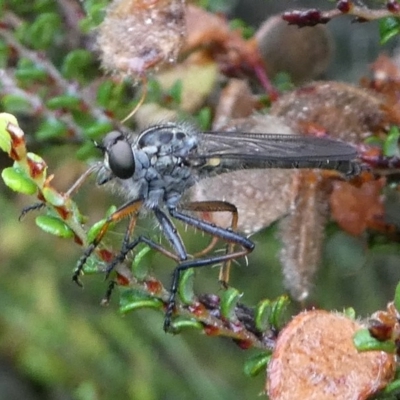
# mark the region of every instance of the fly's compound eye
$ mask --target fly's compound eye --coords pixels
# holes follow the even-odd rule
[[[113,174],[118,178],[123,179],[127,179],[132,177],[135,171],[135,162],[133,152],[130,144],[124,135],[117,131],[113,131],[106,135],[103,141],[103,145],[105,150],[106,156],[108,159],[108,164]]]

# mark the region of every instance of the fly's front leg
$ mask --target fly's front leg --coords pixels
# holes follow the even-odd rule
[[[231,219],[230,230],[235,231],[237,230],[238,222],[238,211],[235,205],[225,201],[203,201],[199,202],[191,202],[183,207],[185,210],[197,212],[208,212],[212,213],[217,212],[229,212],[231,215]],[[219,276],[219,280],[224,287],[228,287],[230,273],[231,259],[230,259],[221,266]],[[213,235],[211,242],[207,247],[200,252],[194,254],[194,258],[202,257],[210,252],[215,246],[219,238],[218,236]],[[229,242],[226,247],[226,254],[230,254],[234,252],[235,242]]]
[[[87,260],[99,244],[107,232],[111,224],[117,222],[126,217],[130,215],[137,215],[143,203],[143,199],[136,199],[128,202],[121,207],[110,215],[106,220],[99,232],[94,239],[89,245],[86,249],[81,257],[78,261],[77,266],[74,272],[72,279],[75,282],[80,286],[82,286],[79,277]]]
[[[128,228],[125,235],[124,242],[120,252],[112,261],[107,267],[106,274],[106,280],[110,274],[115,268],[118,264],[123,262],[126,258],[129,252],[134,250],[140,243],[144,243],[151,248],[159,252],[167,257],[179,262],[179,257],[173,253],[169,251],[159,244],[148,238],[144,236],[139,236],[131,242],[129,242],[130,235],[128,226]],[[105,296],[103,297],[102,304],[106,305],[109,303],[112,293],[117,282],[115,280],[111,280],[106,292]]]
[[[179,264],[187,260],[188,256],[186,249],[180,236],[175,226],[171,220],[159,207],[153,209],[154,214],[158,221],[164,234],[168,240],[174,252],[169,251],[161,245],[144,236],[140,236],[129,242],[131,232],[129,226],[124,238],[124,242],[121,251],[108,266],[107,269],[108,274],[114,269],[117,264],[124,261],[128,253],[141,243],[144,243],[153,249],[174,260]],[[167,330],[170,324],[170,320],[176,304],[176,299],[177,289],[171,292],[167,305],[165,316],[164,329]],[[115,284],[111,284],[102,303],[107,303]],[[135,224],[131,219],[130,226]]]

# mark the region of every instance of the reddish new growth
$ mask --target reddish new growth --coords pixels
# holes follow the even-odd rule
[[[388,2],[387,0],[386,6],[389,11],[395,13],[399,13],[400,11],[400,3],[396,0],[389,0]]]
[[[353,6],[353,5],[352,1],[346,0],[339,0],[337,3],[337,9],[341,11],[342,13],[346,13],[350,12]]]
[[[313,26],[319,24],[324,24],[336,17],[343,15],[351,15],[354,17],[353,22],[362,22],[400,15],[400,4],[395,0],[388,0],[386,3],[384,8],[378,9],[371,9],[364,5],[360,6],[355,5],[353,1],[349,0],[338,0],[335,9],[324,11],[318,9],[298,10],[294,10],[287,12],[282,15],[282,18],[290,24],[294,24],[300,27],[307,26]]]
[[[330,18],[324,15],[321,10],[315,9],[308,10],[295,10],[286,12],[282,14],[282,18],[286,21],[291,25],[298,25],[299,27],[310,26],[314,26],[321,23],[326,23],[330,21]]]
[[[400,354],[400,315],[393,302],[390,302],[387,306],[386,311],[378,311],[373,314],[370,319],[368,323],[368,328],[371,335],[372,336],[381,341],[385,341],[389,340],[393,341],[396,345],[396,349],[398,357]]]

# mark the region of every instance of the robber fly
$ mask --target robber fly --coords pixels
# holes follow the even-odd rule
[[[266,168],[315,168],[336,170],[347,176],[355,175],[361,170],[356,151],[350,144],[330,139],[292,135],[214,132],[199,132],[189,125],[176,123],[166,123],[149,127],[134,138],[117,131],[108,133],[100,145],[104,155],[104,161],[99,165],[97,181],[99,185],[113,182],[128,201],[110,216],[102,229],[80,258],[73,279],[79,284],[79,276],[88,258],[102,239],[110,224],[130,215],[130,221],[123,243],[121,251],[107,267],[108,275],[116,265],[124,261],[128,253],[140,243],[144,243],[176,261],[177,265],[174,270],[164,322],[164,330],[169,329],[175,305],[180,275],[184,270],[228,262],[249,253],[254,249],[254,242],[234,231],[237,221],[237,211],[234,205],[224,201],[214,201],[183,203],[181,199],[186,190],[195,184],[199,179],[239,169]],[[222,255],[208,255],[204,250],[199,257],[189,258],[186,248],[173,223],[171,217],[228,243],[226,252]],[[144,209],[152,211],[171,247],[172,252],[143,235],[131,240],[137,216]],[[232,229],[223,228],[181,211],[229,211],[232,215]]]

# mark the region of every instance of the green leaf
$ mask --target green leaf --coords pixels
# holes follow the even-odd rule
[[[65,238],[69,238],[74,237],[74,233],[70,227],[61,219],[53,216],[43,215],[37,217],[35,221],[37,226],[46,232],[59,237]]]
[[[105,263],[101,260],[99,258],[97,255],[93,254],[87,259],[85,264],[83,268],[83,272],[86,274],[96,274],[100,271],[102,271],[102,267],[105,267]]]
[[[200,330],[204,329],[203,324],[193,319],[179,318],[174,320],[171,324],[170,330],[175,334],[182,332],[180,331],[191,329]]]
[[[285,313],[290,302],[289,298],[286,296],[282,296],[278,298],[278,299],[271,303],[271,312],[270,316],[269,321],[270,326],[276,328],[274,329],[279,329],[284,325],[285,319]]]
[[[210,129],[212,120],[212,115],[211,108],[209,107],[204,107],[199,110],[199,111],[196,116],[196,120],[199,127],[201,129],[205,131]]]
[[[393,399],[398,399],[399,397],[395,395],[400,395],[400,380],[396,379],[388,384],[382,391],[380,394],[382,394],[382,396],[380,395],[376,398],[379,399],[386,399],[384,398]],[[391,395],[388,397],[383,395]]]
[[[29,66],[31,67],[23,68],[18,68],[15,72],[15,76],[18,80],[23,81],[46,81],[48,77],[47,73],[44,69],[36,67],[37,66]]]
[[[179,295],[181,299],[184,304],[189,305],[193,303],[195,299],[194,290],[193,292],[194,274],[194,269],[190,268],[183,273],[179,281],[179,287],[178,289]]]
[[[97,93],[96,98],[97,102],[101,107],[108,108],[110,100],[113,94],[114,85],[116,84],[110,80],[106,80],[100,84],[97,90]]]
[[[2,41],[0,41],[0,68],[4,68],[3,69],[7,67],[8,61],[10,55],[10,51],[11,51],[10,47],[6,45],[7,44]],[[0,12],[1,14],[1,10]]]
[[[81,101],[77,96],[71,95],[60,95],[62,96],[57,96],[52,98],[46,102],[46,106],[50,109],[53,110],[60,109],[75,110],[79,110],[81,106]]]
[[[55,13],[43,13],[36,16],[36,17],[33,21],[27,28],[24,35],[24,41],[31,45],[34,48],[38,50],[44,50],[51,46],[56,38],[61,26],[61,19],[59,15]]]
[[[113,125],[109,122],[95,122],[97,123],[93,123],[90,127],[83,130],[83,134],[86,138],[95,140],[103,136],[113,130]]]
[[[177,79],[174,84],[169,88],[168,93],[172,98],[177,105],[181,104],[182,95],[183,85],[182,79]]]
[[[252,357],[248,360],[246,362],[244,366],[244,372],[246,376],[251,377],[257,376],[259,373],[265,371],[267,365],[271,358],[271,354],[267,353],[261,353]]]
[[[163,310],[163,303],[160,299],[149,296],[148,294],[142,291],[135,289],[129,289],[123,291],[120,296],[120,302],[119,311],[122,313],[126,313],[137,309],[146,308],[153,308],[159,310]]]
[[[89,230],[87,234],[87,239],[89,243],[93,243],[96,238],[100,233],[100,232],[103,228],[107,220],[106,219],[102,219],[94,224]]]
[[[76,158],[82,161],[87,160],[91,158],[95,158],[99,155],[99,151],[95,147],[92,142],[86,142],[81,146],[79,148],[75,154]]]
[[[258,330],[262,332],[266,331],[270,326],[270,316],[272,311],[271,302],[269,299],[263,299],[257,306],[255,312],[255,323]]]
[[[221,313],[226,319],[231,320],[236,319],[236,315],[235,310],[236,306],[242,295],[241,294],[237,289],[231,287],[226,290],[223,293],[221,297]]]
[[[397,311],[400,311],[400,282],[399,282],[396,287],[395,291],[394,302],[395,307]]]
[[[396,126],[392,126],[389,131],[388,135],[385,141],[384,140],[383,151],[384,155],[388,157],[399,157],[400,155],[399,144],[400,132],[398,127]]]
[[[344,315],[349,318],[353,320],[357,319],[356,318],[356,313],[354,309],[355,308],[349,307],[347,308],[343,311],[343,313]]]
[[[51,187],[46,187],[42,189],[42,192],[43,196],[47,203],[51,204],[53,206],[57,207],[64,206],[65,204],[65,200],[64,196]]]
[[[396,353],[396,347],[393,341],[380,341],[370,335],[368,329],[362,329],[357,331],[353,337],[353,342],[358,351],[369,351],[371,350],[384,351],[388,353]]]
[[[79,22],[80,28],[86,33],[87,33],[94,28],[100,24],[104,19],[106,9],[108,5],[108,0],[101,0],[89,1],[83,1],[83,6],[85,10],[87,17]]]
[[[61,121],[54,119],[46,119],[40,126],[35,134],[36,139],[39,141],[44,141],[64,136],[68,130],[66,125]]]
[[[68,79],[74,79],[80,82],[84,82],[87,78],[86,74],[88,69],[93,63],[93,55],[89,51],[81,49],[70,51],[64,59],[61,70],[63,75]]]
[[[133,274],[138,281],[144,281],[149,274],[149,266],[150,264],[145,261],[145,257],[149,254],[151,254],[151,250],[152,250],[149,246],[145,246],[137,253],[135,255],[134,259],[132,263],[132,270]]]
[[[0,149],[10,154],[12,142],[11,136],[7,130],[8,123],[18,126],[18,122],[14,115],[7,113],[0,113]]]
[[[32,111],[32,106],[29,100],[19,95],[9,94],[5,94],[7,95],[2,96],[1,101],[2,107],[3,105],[4,110],[10,113],[25,114],[31,114],[33,110]]]
[[[27,176],[25,172],[18,168],[12,167],[8,167],[10,168],[5,168],[2,172],[2,176],[3,180],[8,187],[13,190],[17,192],[29,195],[35,194],[37,190],[37,186],[33,180]]]
[[[243,20],[239,19],[232,19],[229,23],[230,28],[233,30],[240,30],[241,34],[244,39],[249,39],[254,36],[255,32],[255,29],[244,22]]]
[[[161,85],[159,81],[155,79],[150,79],[148,80],[147,89],[147,93],[146,100],[150,103],[158,103],[161,101],[163,94],[163,90]]]
[[[400,33],[400,20],[399,18],[391,17],[387,17],[379,20],[379,24],[380,42],[382,44],[384,44],[396,36]]]

